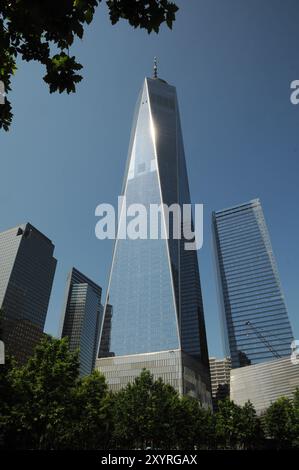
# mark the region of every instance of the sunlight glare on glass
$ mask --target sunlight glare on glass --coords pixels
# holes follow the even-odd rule
[[[156,129],[152,119],[151,118],[150,125],[150,129],[152,138],[154,143],[156,142]]]

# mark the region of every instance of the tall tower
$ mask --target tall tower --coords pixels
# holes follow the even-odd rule
[[[293,337],[275,260],[265,220],[259,198],[252,201],[212,213],[212,217],[221,306],[223,316],[222,320],[226,352],[231,355],[233,368],[264,362],[281,357],[290,356]]]
[[[94,368],[99,337],[99,331],[103,313],[101,302],[101,298],[102,288],[75,268],[73,267],[68,276],[64,309],[63,314],[63,322],[62,337],[68,337],[71,351],[79,350],[80,375],[82,376],[90,374]]]
[[[170,238],[166,239],[124,239],[119,236],[126,215],[123,204],[119,221],[119,231],[115,243],[107,295],[97,366],[106,376],[111,388],[117,390],[133,379],[145,368],[172,385],[182,394],[190,394],[198,398],[205,404],[211,404],[209,365],[201,290],[196,251],[185,250],[185,239],[178,240],[171,236],[173,221],[169,225]],[[149,210],[151,204],[164,204],[169,207],[174,203],[181,205],[190,203],[190,197],[177,99],[175,88],[159,78],[155,69],[154,78],[146,78],[138,98],[134,117],[122,195],[126,197],[126,205],[141,204]],[[162,209],[161,220],[162,231],[166,229],[166,216]]]
[[[7,352],[13,355],[20,362],[24,362],[31,355],[36,344],[42,337],[57,260],[53,257],[54,245],[48,238],[29,223],[26,223],[0,233],[0,307],[2,311],[2,322],[3,338]]]

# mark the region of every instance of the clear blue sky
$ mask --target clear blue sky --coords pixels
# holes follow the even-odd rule
[[[181,0],[176,3],[181,7],[172,32],[165,27],[156,35],[133,29],[123,22],[111,27],[104,2],[100,7],[93,23],[87,30],[83,41],[78,41],[71,50],[84,66],[84,80],[79,86],[75,95],[50,95],[41,78],[44,72],[38,64],[21,63],[13,82],[13,91],[10,95],[15,115],[11,131],[0,135],[1,182],[0,187],[0,231],[28,220],[53,240],[58,263],[45,330],[56,335],[62,307],[67,272],[73,264],[106,289],[112,249],[112,242],[96,240],[94,233],[96,205],[102,202],[115,203],[120,192],[126,159],[133,110],[144,76],[151,75],[153,56],[159,56],[159,75],[177,87],[191,191],[193,202],[205,204],[204,248],[199,252],[200,266],[210,355],[222,356],[218,308],[211,243],[211,211],[259,197],[263,205],[295,335],[299,339],[299,233],[298,210],[299,106],[290,104],[290,82],[299,78],[299,1],[295,0]]]

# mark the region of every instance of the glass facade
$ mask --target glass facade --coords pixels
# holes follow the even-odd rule
[[[15,356],[18,361],[23,362],[31,355],[35,345],[41,338],[45,322],[52,285],[56,267],[56,260],[53,256],[54,246],[50,240],[33,226],[29,222],[0,233],[0,307],[3,311],[4,339],[8,351]]]
[[[66,299],[65,306],[63,313],[63,320],[62,337],[68,337],[71,352],[79,349],[80,374],[82,376],[90,374],[94,367],[96,356],[96,349],[99,337],[99,330],[102,318],[101,295],[102,291],[101,287],[96,284],[75,268],[72,268],[67,281]]]
[[[218,276],[223,317],[223,328],[226,347],[230,352],[233,368],[259,363],[290,355],[293,336],[284,299],[274,256],[260,201],[256,199],[247,203],[213,213],[213,228]]]
[[[118,236],[115,243],[99,351],[99,357],[127,356],[173,350],[179,350],[191,356],[202,369],[202,374],[209,390],[209,367],[200,283],[196,251],[184,251],[184,241],[172,238],[172,218],[170,217],[169,229],[170,235],[169,239],[152,239],[148,237],[132,239],[122,239],[119,235],[123,230],[126,218],[124,205],[119,219]],[[126,205],[141,204],[147,209],[147,236],[150,232],[150,204],[185,204],[190,203],[188,183],[176,93],[176,89],[160,79],[152,79],[146,78],[137,102],[134,118],[122,194],[126,197]],[[159,228],[165,236],[165,214],[162,210]]]

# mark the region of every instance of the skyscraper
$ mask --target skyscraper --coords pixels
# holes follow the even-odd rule
[[[42,337],[51,290],[56,267],[56,260],[53,256],[54,246],[48,238],[30,224],[26,223],[0,233],[0,307],[2,311],[3,323],[3,337],[7,351],[15,356],[20,362],[24,362],[32,353],[35,345]]]
[[[118,235],[115,243],[108,287],[105,314],[101,337],[97,366],[106,376],[111,388],[119,389],[141,372],[142,368],[148,368],[153,374],[174,386],[180,393],[189,394],[199,398],[206,404],[211,402],[210,388],[209,365],[201,290],[196,251],[184,249],[184,239],[179,240],[172,237],[170,228],[170,239],[123,239]],[[175,88],[159,78],[146,78],[138,99],[134,117],[122,195],[126,197],[126,205],[141,204],[147,209],[153,204],[170,206],[174,203],[181,205],[190,203],[190,197],[177,99]],[[123,205],[119,223],[121,229],[126,213]],[[165,227],[165,212],[161,211],[161,226]]]
[[[101,303],[101,295],[102,291],[101,287],[89,279],[89,278],[73,267],[68,276],[63,317],[62,337],[68,337],[71,351],[79,350],[80,373],[81,376],[90,374],[94,367],[96,356],[103,311]]]
[[[249,202],[216,212],[212,216],[216,258],[221,304],[223,316],[223,328],[227,355],[230,351],[233,368],[268,361],[273,359],[290,355],[291,351],[290,347],[293,337],[273,252],[261,205],[259,199],[255,199]]]

